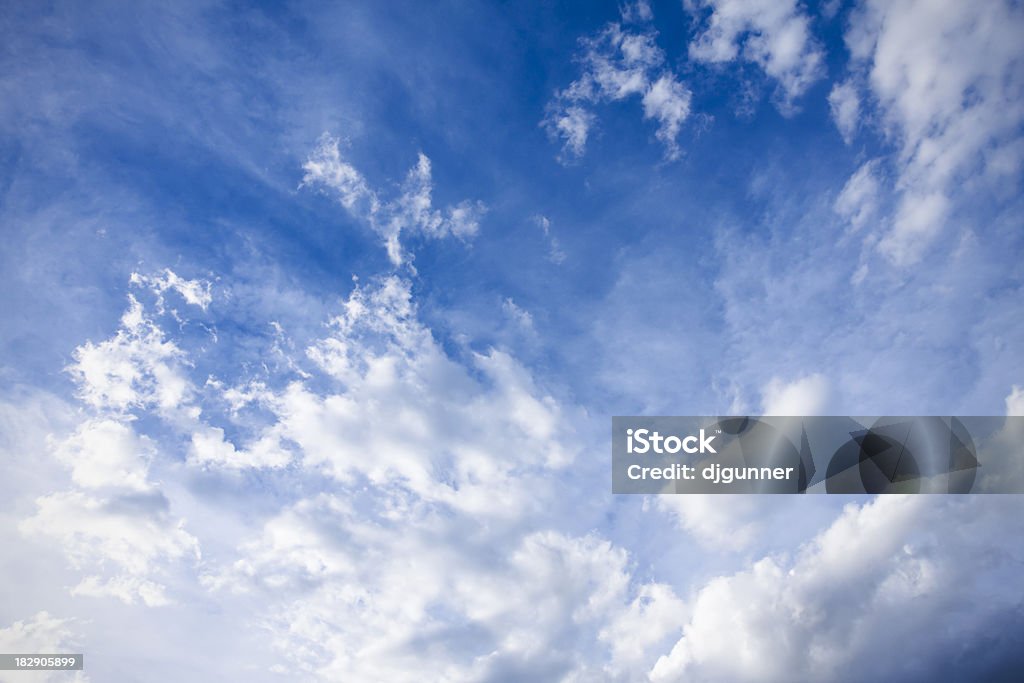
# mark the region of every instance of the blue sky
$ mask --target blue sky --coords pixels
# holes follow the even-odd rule
[[[1024,409],[1021,198],[1024,104],[1020,8],[1016,3],[686,0],[660,3],[179,3],[5,4],[0,10],[0,286],[6,294],[0,340],[0,450],[4,461],[1,576],[18,591],[0,603],[0,651],[85,651],[90,680],[221,680],[242,671],[253,680],[420,680],[427,670],[441,680],[937,680],[1013,670],[1021,617],[1019,500],[1009,496],[954,499],[615,497],[608,494],[608,419],[615,414],[1020,414]],[[949,620],[944,633],[921,636],[935,619]],[[906,637],[921,645],[910,657],[895,645]]]

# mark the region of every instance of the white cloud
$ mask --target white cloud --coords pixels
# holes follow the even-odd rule
[[[989,552],[1003,539],[1021,533],[1019,515],[1010,514],[1014,501],[1001,497],[943,498],[882,496],[863,506],[850,505],[830,527],[800,549],[793,558],[766,556],[740,572],[711,579],[696,595],[682,637],[668,655],[661,658],[651,672],[651,680],[814,681],[847,681],[882,675],[893,680],[933,678],[954,655],[943,654],[984,632],[1008,605],[1020,600],[1006,580],[1018,572],[1012,555]],[[916,657],[906,659],[905,639],[914,639]]]
[[[300,446],[306,466],[321,468],[344,482],[361,473],[377,486],[402,485],[426,499],[472,506],[481,514],[487,513],[494,492],[501,489],[508,505],[529,505],[528,482],[538,467],[567,465],[573,455],[564,414],[552,397],[540,394],[531,377],[511,356],[496,350],[470,355],[472,373],[449,358],[427,329],[416,320],[409,282],[392,276],[371,287],[357,287],[332,323],[332,334],[310,346],[309,357],[344,388],[340,392],[316,393],[300,382],[269,399],[280,423],[282,437]],[[499,445],[506,456],[496,458],[493,451]]]
[[[95,575],[88,576],[70,590],[70,595],[97,598],[115,598],[129,605],[139,602],[149,607],[157,607],[172,604],[166,594],[165,586],[153,581],[129,574],[123,574],[106,578]]]
[[[581,39],[582,53],[580,59],[582,74],[567,88],[558,92],[547,108],[547,113],[542,123],[552,137],[563,140],[562,160],[582,157],[596,116],[586,107],[636,96],[641,98],[645,119],[656,119],[659,124],[656,136],[665,146],[667,160],[677,159],[680,153],[677,139],[682,124],[690,115],[690,92],[665,65],[665,53],[656,43],[656,32],[648,27],[629,28],[620,23],[611,23],[594,36]],[[642,11],[638,5],[623,8],[624,21],[648,21],[649,7]]]
[[[148,464],[156,448],[148,438],[136,435],[131,427],[108,419],[84,421],[68,439],[54,443],[54,456],[71,469],[73,482],[86,489],[119,488],[140,493],[149,491],[151,487],[147,480]]]
[[[151,606],[165,605],[168,600],[161,585],[147,577],[159,574],[163,564],[190,557],[198,559],[199,551],[197,540],[185,530],[183,521],[173,519],[168,512],[168,502],[160,492],[146,493],[124,492],[118,495],[99,496],[78,491],[68,491],[38,498],[36,515],[20,523],[21,532],[30,539],[50,538],[56,541],[77,568],[100,569],[113,566],[115,574],[106,578],[96,575],[87,577],[71,592],[89,595],[113,595],[130,603],[138,599]]]
[[[763,530],[761,515],[763,505],[753,496],[729,496],[725,498],[718,495],[687,494],[683,495],[659,495],[654,497],[654,505],[671,516],[679,527],[690,534],[704,547],[730,551],[737,551],[747,548]],[[729,501],[723,506],[723,500]]]
[[[556,483],[577,452],[572,418],[514,358],[502,352],[467,353],[468,367],[451,359],[418,317],[409,282],[394,276],[358,286],[331,322],[329,335],[310,346],[309,357],[335,382],[324,386],[321,378],[291,384],[278,392],[261,387],[244,393],[273,410],[282,437],[295,444],[303,470],[333,477],[335,493],[304,496],[271,517],[237,549],[236,559],[211,566],[201,580],[210,590],[241,595],[266,605],[259,618],[289,663],[282,669],[304,679],[420,680],[424,671],[454,680],[539,679],[561,678],[630,680],[652,665],[665,643],[676,640],[683,617],[681,602],[668,585],[633,581],[627,553],[596,535],[574,535],[546,528],[553,504],[567,493]],[[630,630],[646,618],[641,633]]]
[[[973,173],[983,184],[1016,174],[1024,161],[1021,124],[1024,119],[1024,72],[1021,68],[1019,37],[1024,30],[1024,10],[1016,4],[1001,1],[981,3],[868,0],[851,14],[846,40],[853,56],[852,69],[867,72],[867,83],[885,127],[898,146],[898,189],[902,196],[889,233],[877,244],[882,253],[895,263],[906,265],[917,261],[941,232],[956,207],[955,194],[971,191],[963,182]]]
[[[860,109],[860,100],[856,87],[852,81],[848,80],[842,83],[836,83],[829,94],[828,99],[833,120],[847,145],[851,144],[859,123]]]
[[[198,408],[185,409],[193,393],[185,354],[146,313],[141,303],[131,296],[129,307],[121,319],[121,327],[113,337],[99,344],[86,343],[74,351],[75,364],[67,368],[79,385],[79,397],[98,414],[83,420],[67,438],[48,438],[53,457],[70,469],[74,489],[37,497],[35,514],[18,524],[23,536],[37,542],[47,538],[56,540],[76,568],[94,572],[70,591],[75,595],[112,596],[130,603],[140,600],[151,607],[169,603],[162,584],[152,578],[161,575],[169,563],[199,555],[198,542],[170,512],[170,504],[159,485],[149,478],[150,466],[159,457],[155,442],[134,430],[135,417],[127,411],[152,411],[158,416],[174,423],[191,423],[198,415]]]
[[[203,427],[194,432],[191,437],[191,446],[188,457],[190,463],[202,467],[216,467],[230,469],[269,468],[283,467],[290,462],[293,454],[283,445],[278,427],[271,427],[246,447],[240,450],[231,442],[227,440],[223,429],[219,427]]]
[[[210,425],[201,419],[202,410],[197,403],[198,393],[189,375],[192,360],[177,343],[169,339],[154,317],[149,316],[140,301],[131,296],[129,308],[122,317],[120,328],[114,336],[98,344],[87,342],[73,351],[76,362],[67,369],[79,385],[79,397],[103,415],[115,414],[121,419],[129,419],[130,411],[141,412],[152,409],[175,430],[186,432],[191,441],[187,462],[200,467],[234,469],[283,467],[291,460],[291,451],[282,443],[279,425],[260,429],[241,450],[225,438],[224,428]],[[107,485],[146,490],[144,457],[149,457],[155,449],[146,437],[137,437],[129,426],[110,419],[96,419],[82,423],[74,437],[61,445],[55,453],[58,459],[72,467],[74,481],[82,487],[102,487]],[[165,270],[166,278],[148,278],[133,274],[131,282],[150,287],[157,298],[158,313],[163,312],[163,294],[177,276]],[[237,388],[225,389],[209,379],[207,385],[229,402],[236,401],[240,395]],[[278,331],[274,349],[280,352]],[[185,321],[175,312],[179,324]],[[208,287],[199,290],[209,294]]]
[[[192,390],[181,366],[184,354],[173,341],[167,340],[161,329],[145,314],[144,307],[133,296],[129,296],[130,306],[121,319],[121,326],[115,336],[98,344],[87,342],[74,350],[73,357],[75,361],[67,369],[79,386],[79,396],[93,408],[117,412],[124,412],[134,408],[155,406],[164,411],[173,411],[186,402]]]
[[[170,269],[164,269],[161,275],[147,276],[137,273],[131,273],[130,283],[150,288],[157,296],[157,308],[162,312],[164,305],[163,294],[169,290],[175,291],[189,304],[197,306],[205,311],[212,300],[211,283],[204,280],[191,280],[180,277]]]
[[[316,183],[332,189],[343,207],[357,216],[373,216],[380,208],[381,203],[375,191],[371,190],[365,178],[356,168],[341,156],[339,140],[325,134],[313,152],[306,160],[303,166],[305,173],[303,183]]]
[[[575,104],[571,105],[549,108],[548,114],[544,120],[544,124],[552,136],[561,138],[564,144],[562,152],[570,157],[580,157],[585,152],[587,141],[596,119],[595,115],[581,106]]]
[[[823,375],[816,373],[787,382],[777,377],[772,378],[762,390],[762,414],[773,416],[802,416],[821,415],[827,406],[830,390],[829,382]]]
[[[911,265],[919,260],[924,250],[941,231],[950,208],[950,201],[944,192],[932,192],[925,194],[909,192],[903,194],[893,220],[891,231],[884,235],[877,245],[896,265]]]
[[[260,628],[281,654],[281,671],[303,680],[414,680],[427,671],[454,680],[517,679],[641,680],[652,670],[659,675],[741,677],[751,655],[744,651],[728,660],[706,642],[710,611],[736,608],[727,602],[731,593],[754,604],[752,623],[726,624],[747,639],[757,631],[756,613],[801,635],[801,621],[768,601],[775,589],[820,610],[830,591],[813,582],[786,589],[787,571],[823,565],[819,575],[859,587],[832,557],[846,540],[821,535],[796,559],[772,556],[762,568],[719,577],[730,587],[715,592],[713,581],[686,602],[647,566],[595,533],[583,515],[562,515],[552,510],[583,508],[587,495],[576,412],[557,401],[538,379],[507,353],[491,350],[451,355],[420,320],[409,281],[393,275],[356,286],[319,340],[308,345],[307,376],[289,383],[249,381],[230,388],[214,380],[194,396],[195,407],[214,414],[202,400],[222,401],[232,416],[259,408],[271,419],[248,440],[234,437],[234,430],[162,413],[157,403],[137,402],[133,411],[154,413],[177,431],[160,444],[191,439],[190,462],[207,467],[261,466],[252,444],[273,437],[271,452],[289,464],[286,473],[269,462],[259,481],[274,494],[251,499],[254,511],[240,534],[227,536],[207,519],[185,525],[178,516],[180,488],[159,486],[146,467],[162,460],[161,475],[175,476],[174,457],[134,431],[150,421],[91,417],[54,449],[80,489],[42,496],[36,514],[20,526],[27,538],[62,546],[84,576],[70,591],[78,598],[111,598],[154,606],[181,599],[181,580],[173,571],[195,569],[200,546],[193,529],[215,548],[200,568],[211,607],[239,610],[237,618],[251,632]],[[656,502],[702,545],[749,552],[779,525],[794,525],[760,501],[711,500],[678,496]],[[766,385],[763,402],[808,413],[828,400],[830,388],[824,378],[791,373]],[[932,565],[910,562],[888,572],[889,553],[863,560],[862,571],[878,576],[877,603],[933,589],[915,576]],[[754,653],[781,646],[785,663],[792,659],[783,641],[748,645]],[[947,512],[903,525],[911,530],[939,523]],[[813,655],[826,663],[857,655],[856,643],[835,658]],[[879,532],[874,520],[859,533],[872,537]],[[178,345],[182,372],[193,369]],[[97,444],[109,442],[117,447],[107,454]],[[288,496],[280,506],[266,499]],[[824,635],[814,642],[833,647]]]
[[[645,118],[656,118],[659,122],[659,128],[656,136],[666,145],[666,156],[669,160],[678,158],[680,151],[676,140],[682,124],[689,116],[691,93],[670,73],[664,73],[649,86],[642,99]]]
[[[608,679],[610,674],[639,671],[651,664],[663,639],[676,637],[683,617],[681,603],[668,586],[650,583],[632,588],[627,555],[596,536],[572,537],[554,531],[516,532],[505,537],[500,552],[492,550],[493,537],[474,521],[436,514],[417,503],[405,508],[399,519],[378,518],[364,510],[357,513],[350,502],[326,494],[299,503],[268,522],[259,538],[244,545],[242,558],[222,574],[206,578],[209,586],[251,592],[269,599],[267,623],[279,636],[279,645],[292,661],[291,671],[306,678],[408,681],[421,680],[424,671],[452,680],[539,679]]]
[[[434,207],[432,198],[433,188],[431,162],[427,156],[420,152],[416,165],[408,172],[397,197],[389,201],[380,200],[378,191],[371,189],[362,174],[341,156],[339,140],[324,133],[316,148],[305,162],[303,184],[331,190],[345,209],[356,218],[365,222],[384,239],[389,258],[396,267],[409,261],[400,239],[403,232],[437,239],[452,236],[465,240],[475,236],[487,207],[482,202],[465,200],[443,211]]]
[[[757,64],[766,74],[777,82],[779,87],[778,105],[783,113],[792,112],[794,100],[803,94],[824,73],[824,55],[820,46],[811,34],[809,18],[796,0],[687,0],[685,4],[690,12],[695,14],[710,9],[710,15],[704,28],[689,46],[690,57],[699,61],[714,63],[730,62],[739,58]]]
[[[599,638],[610,646],[612,658],[607,673],[621,675],[625,680],[636,679],[638,673],[648,668],[651,654],[661,652],[667,638],[677,637],[687,619],[689,612],[685,602],[676,596],[671,586],[657,583],[649,583],[640,586],[634,600],[625,608],[610,616],[607,625],[599,632]]]

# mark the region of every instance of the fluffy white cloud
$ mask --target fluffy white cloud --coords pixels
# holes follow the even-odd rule
[[[799,550],[795,557],[767,556],[741,572],[712,579],[696,594],[681,640],[652,669],[651,680],[814,681],[844,681],[885,676],[888,680],[931,679],[943,669],[943,661],[957,662],[959,647],[1002,617],[1007,604],[1019,606],[1019,596],[1007,579],[1018,572],[1013,553],[991,553],[1005,538],[1020,538],[1021,517],[1011,512],[1016,501],[1005,497],[942,498],[882,496],[863,506],[852,505],[827,529]],[[907,640],[914,641],[916,657],[905,657]]]
[[[462,239],[472,238],[479,231],[479,223],[487,208],[482,202],[465,200],[443,211],[434,207],[432,198],[433,188],[430,159],[423,154],[419,154],[416,165],[409,171],[397,197],[389,201],[380,200],[378,191],[372,189],[359,171],[341,156],[339,140],[325,134],[303,166],[305,172],[303,184],[332,191],[346,210],[358,219],[364,221],[383,238],[391,262],[397,266],[408,262],[409,258],[405,252],[400,239],[402,233],[423,235],[430,238],[439,239],[450,235]]]
[[[192,434],[189,456],[190,463],[203,467],[218,467],[230,469],[265,468],[283,467],[288,464],[292,457],[290,450],[283,444],[277,427],[269,428],[245,448],[238,450],[232,442],[226,440],[224,429],[217,427],[201,427]]]
[[[417,321],[408,281],[392,276],[371,287],[357,287],[331,325],[332,334],[310,346],[309,357],[341,386],[338,392],[317,393],[304,383],[293,383],[283,391],[263,398],[278,417],[282,437],[299,446],[305,466],[321,468],[344,482],[361,473],[377,486],[401,484],[424,498],[472,507],[482,514],[493,508],[489,499],[500,489],[510,505],[529,505],[528,484],[537,468],[565,466],[573,456],[566,418],[554,399],[539,392],[532,378],[511,356],[498,350],[470,354],[471,370],[449,358],[426,327]],[[494,450],[500,447],[505,456],[495,457]]]
[[[422,679],[424,670],[447,680],[552,679],[634,678],[657,657],[657,647],[666,637],[675,638],[684,617],[682,605],[669,587],[655,583],[632,587],[626,552],[594,536],[572,537],[554,531],[516,532],[500,541],[481,523],[440,513],[415,503],[403,509],[401,515],[377,517],[365,509],[356,512],[351,502],[327,494],[301,502],[268,522],[260,537],[242,547],[242,558],[221,574],[206,578],[210,587],[250,593],[271,601],[266,624],[278,635],[280,647],[292,659],[290,670],[307,678],[409,681]]]
[[[78,486],[88,489],[118,488],[141,493],[149,491],[151,487],[147,480],[148,466],[147,461],[152,458],[155,448],[149,438],[137,436],[130,426],[106,419],[88,421],[81,424],[73,435],[65,440],[55,443],[54,456],[71,469],[72,479]]]
[[[683,618],[682,604],[668,585],[633,580],[628,555],[596,535],[574,535],[548,528],[550,507],[566,493],[557,487],[558,475],[576,456],[572,419],[508,353],[467,353],[467,366],[451,358],[418,319],[409,281],[393,276],[356,288],[330,324],[330,334],[309,347],[309,358],[334,381],[325,385],[321,378],[292,383],[279,392],[256,386],[241,400],[259,402],[275,415],[282,437],[293,443],[304,471],[332,476],[337,492],[305,496],[267,520],[259,532],[239,546],[236,560],[211,566],[202,579],[210,590],[248,596],[267,605],[259,619],[290,662],[283,670],[308,679],[419,680],[425,671],[452,680],[571,677],[630,680],[652,665],[665,643],[675,641]]]
[[[186,401],[191,392],[190,384],[182,367],[183,353],[145,313],[144,307],[135,297],[130,295],[130,306],[121,319],[121,326],[115,336],[98,344],[87,342],[76,349],[73,354],[75,362],[66,369],[79,385],[79,396],[94,409],[123,412],[136,408],[153,407],[169,412],[175,410]]]
[[[803,94],[824,73],[824,53],[810,32],[810,19],[796,0],[686,0],[685,4],[690,12],[696,14],[711,10],[702,31],[694,38],[689,47],[690,57],[699,61],[713,63],[729,62],[740,58],[758,65],[766,74],[778,83],[778,104],[783,113],[792,112],[794,100]]]
[[[650,85],[644,94],[642,101],[644,112],[644,118],[656,118],[659,122],[659,128],[656,135],[666,147],[666,156],[670,159],[678,158],[680,151],[676,141],[682,124],[690,116],[690,105],[691,93],[670,73],[665,73]]]
[[[596,115],[576,103],[563,106],[549,107],[548,113],[543,122],[550,134],[563,140],[563,154],[569,158],[583,156],[590,133],[596,121]]]
[[[866,72],[871,97],[878,107],[885,130],[899,147],[897,160],[899,204],[889,230],[877,244],[882,253],[895,263],[906,265],[916,261],[943,230],[957,206],[955,192],[972,191],[963,181],[972,173],[982,184],[1018,174],[1024,161],[1024,141],[1020,129],[1024,116],[1024,75],[1018,37],[1024,30],[1024,10],[1015,3],[1001,1],[981,3],[867,0],[851,15],[846,40],[853,57],[852,70]]]
[[[770,556],[752,568],[713,579],[687,600],[600,534],[574,528],[551,509],[579,507],[590,492],[579,484],[580,464],[574,411],[561,404],[516,359],[498,350],[452,355],[420,320],[409,280],[392,275],[357,286],[319,339],[307,345],[306,374],[289,382],[248,381],[231,388],[216,380],[194,393],[195,417],[162,411],[158,403],[134,402],[133,410],[161,418],[175,434],[160,444],[191,440],[190,463],[207,468],[266,467],[261,485],[286,489],[287,503],[260,508],[236,547],[200,521],[187,527],[176,514],[180,489],[160,486],[149,469],[162,460],[170,477],[183,470],[165,466],[170,454],[136,431],[148,421],[104,414],[86,420],[53,450],[79,488],[40,497],[35,514],[20,525],[25,537],[59,542],[83,574],[72,595],[155,605],[174,601],[183,586],[171,572],[196,568],[200,536],[217,548],[198,569],[212,605],[234,605],[247,629],[258,626],[281,654],[280,671],[305,679],[419,680],[425,670],[451,680],[540,679],[643,680],[650,672],[670,681],[682,676],[742,678],[762,653],[779,649],[779,667],[801,666],[786,647],[810,630],[804,619],[828,632],[813,638],[815,671],[838,671],[869,642],[842,643],[824,626],[848,621],[869,625],[888,616],[889,600],[908,615],[908,595],[936,595],[944,585],[947,560],[915,534],[957,514],[953,508],[925,515],[899,508],[876,513],[850,511],[795,556]],[[772,509],[761,500],[728,500],[678,496],[655,501],[702,545],[749,552],[777,525],[791,526],[795,508]],[[795,380],[768,382],[764,406],[791,406],[774,412],[811,413],[828,398],[830,387],[821,376],[790,374]],[[264,455],[251,445],[237,449],[228,438],[229,429],[199,420],[216,411],[205,400],[230,407],[226,420],[258,407],[269,419],[246,444],[269,443]],[[861,609],[832,604],[829,580],[854,591],[871,584],[870,605]],[[724,628],[741,636],[744,649],[728,656],[707,634]],[[783,623],[778,640],[754,641],[761,623]],[[194,370],[184,341],[175,340],[181,372]],[[983,510],[978,537],[998,528],[993,512]],[[893,532],[876,554],[866,539]],[[844,546],[858,555],[849,572],[841,560]],[[786,596],[791,609],[770,602],[776,593]],[[975,624],[991,618],[991,613],[975,612]]]
[[[31,541],[56,540],[75,568],[92,573],[70,591],[76,595],[116,597],[130,604],[139,600],[153,607],[171,602],[158,578],[180,560],[199,557],[198,540],[184,529],[184,520],[172,516],[170,503],[158,484],[149,477],[152,463],[160,457],[155,442],[135,431],[135,412],[151,412],[173,424],[193,424],[201,411],[190,403],[194,393],[185,352],[169,338],[133,295],[116,335],[98,344],[88,342],[74,350],[75,363],[67,369],[79,385],[79,396],[95,413],[64,438],[49,437],[49,447],[54,457],[68,468],[75,488],[37,497],[35,514],[19,523],[20,532]],[[165,271],[163,280],[133,276],[132,283],[151,286],[161,305],[165,288],[159,282],[181,282],[171,271]],[[204,296],[195,304],[205,308]]]
[[[656,32],[644,25],[633,28],[618,22],[610,24],[594,36],[581,39],[582,53],[579,60],[583,69],[580,77],[554,96],[542,123],[552,137],[563,140],[562,159],[582,157],[596,118],[587,106],[621,100],[634,96],[641,97],[645,119],[656,119],[659,125],[656,136],[665,146],[666,159],[676,159],[681,154],[677,139],[683,122],[689,117],[691,93],[664,64],[666,54],[656,43]],[[623,8],[624,21],[650,21],[650,7],[631,5]]]

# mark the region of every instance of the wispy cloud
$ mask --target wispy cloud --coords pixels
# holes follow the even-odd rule
[[[840,83],[836,83],[830,92],[828,98],[832,117],[846,144],[851,144],[859,124],[860,114],[860,102],[857,89],[850,81]]]
[[[578,59],[581,69],[580,77],[563,90],[559,91],[548,105],[546,115],[542,123],[552,137],[563,140],[562,159],[566,161],[582,156],[597,118],[590,108],[596,105],[636,97],[641,98],[644,119],[655,119],[659,125],[656,135],[665,147],[665,157],[669,160],[677,159],[681,153],[678,137],[682,125],[690,115],[691,92],[666,65],[665,52],[656,44],[657,32],[646,23],[652,16],[647,5],[630,6],[623,10],[624,23],[612,22],[596,35],[580,39],[581,53]],[[640,25],[630,25],[628,21],[640,21]]]
[[[562,248],[557,236],[553,235],[552,225],[550,219],[542,215],[536,215],[533,220],[541,230],[548,246],[548,259],[556,265],[561,264],[566,260],[567,254]]]
[[[384,239],[389,258],[396,267],[411,261],[400,240],[402,233],[417,234],[434,239],[452,236],[465,240],[474,237],[479,229],[479,223],[487,208],[482,202],[465,200],[442,211],[434,207],[432,200],[433,187],[430,159],[421,153],[415,166],[409,171],[396,196],[390,200],[380,200],[378,191],[371,188],[361,173],[341,156],[340,140],[325,134],[304,164],[305,175],[302,184],[330,190],[353,217],[365,222]]]

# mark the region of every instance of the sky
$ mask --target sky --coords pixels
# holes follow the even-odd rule
[[[85,652],[83,673],[0,674],[2,681],[337,681],[887,681],[1012,680],[1024,664],[1024,502],[1017,496],[615,496],[610,493],[611,415],[1024,415],[1024,49],[1024,11],[1019,2],[722,0],[621,3],[184,2],[0,2],[0,462],[0,652]]]

